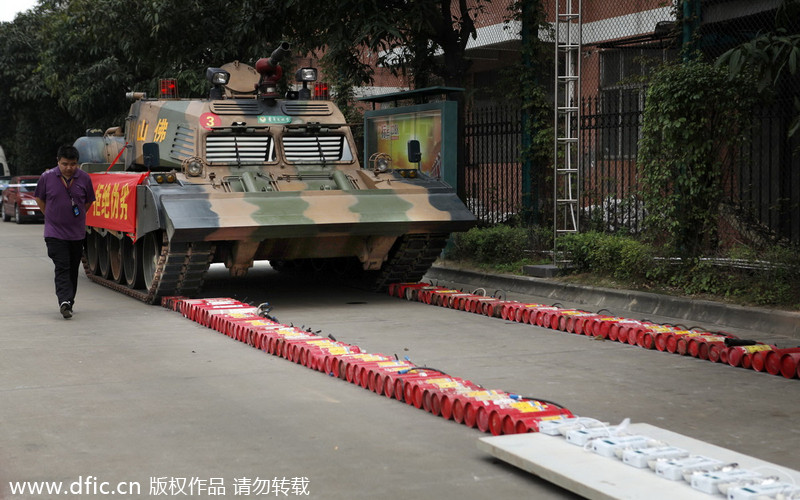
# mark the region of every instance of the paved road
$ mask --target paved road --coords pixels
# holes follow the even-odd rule
[[[154,493],[176,497],[180,482],[194,480],[194,497],[213,497],[223,485],[229,498],[264,497],[265,479],[286,479],[287,495],[321,499],[492,498],[572,498],[571,494],[477,451],[476,440],[484,434],[240,344],[163,308],[145,305],[81,279],[74,318],[67,322],[60,317],[53,292],[51,265],[45,254],[40,225],[1,224],[0,229],[0,325],[0,498],[49,498],[56,495],[11,495],[9,481],[61,481],[65,490],[81,477],[83,499],[101,495],[86,495],[87,484],[139,482],[142,498]],[[556,401],[578,414],[618,422],[627,417],[701,439],[795,469],[800,469],[800,431],[795,427],[800,410],[800,382],[696,360],[419,304],[339,286],[295,282],[260,265],[244,280],[226,279],[225,270],[213,265],[204,295],[232,297],[252,303],[270,301],[280,321],[307,326],[369,351],[396,354],[494,388]]]

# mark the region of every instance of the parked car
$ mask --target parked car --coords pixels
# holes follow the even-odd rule
[[[11,178],[9,185],[2,193],[2,202],[0,205],[0,212],[3,222],[9,222],[13,216],[18,224],[29,221],[44,221],[44,216],[37,204],[34,197],[34,193],[39,177],[37,174],[30,176],[15,176]]]

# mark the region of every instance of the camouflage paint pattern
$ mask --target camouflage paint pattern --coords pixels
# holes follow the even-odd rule
[[[109,129],[104,136],[81,138],[75,145],[87,153],[87,170],[104,171],[124,146],[125,150],[114,170],[146,171],[148,148],[158,147],[158,163],[150,166],[151,173],[138,188],[134,240],[159,229],[165,231],[170,242],[218,242],[216,260],[221,260],[225,249],[229,265],[237,267],[238,274],[252,264],[253,259],[296,259],[358,256],[366,270],[381,266],[396,239],[408,234],[443,233],[466,230],[476,221],[449,185],[422,175],[414,179],[403,178],[396,172],[379,173],[360,166],[353,136],[341,112],[330,101],[307,101],[264,98],[254,94],[221,99],[160,99],[140,98],[132,104],[124,133],[119,128]],[[173,173],[175,182],[157,183],[157,175]],[[200,167],[199,175],[190,174],[190,164]]]

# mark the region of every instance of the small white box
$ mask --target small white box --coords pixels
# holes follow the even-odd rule
[[[744,469],[733,469],[726,471],[697,472],[692,475],[691,480],[691,486],[695,489],[711,495],[715,495],[721,493],[719,486],[721,484],[727,484],[745,480],[763,478],[765,477],[758,473]]]
[[[585,446],[590,440],[598,438],[607,437],[614,435],[618,428],[617,426],[603,426],[601,427],[575,429],[567,432],[566,437],[567,442],[579,446]]]
[[[602,422],[592,418],[582,417],[562,417],[562,418],[551,420],[544,420],[539,423],[539,433],[554,436],[565,436],[568,431],[587,428],[607,427],[609,422]]]
[[[641,468],[645,468],[649,467],[651,462],[658,460],[663,460],[684,458],[690,455],[689,451],[681,448],[670,446],[658,446],[656,447],[628,450],[625,451],[622,458],[623,462],[634,467]]]
[[[592,450],[599,455],[613,458],[617,458],[617,451],[627,448],[635,449],[642,448],[656,444],[656,441],[649,437],[638,435],[599,438],[592,441]]]
[[[800,494],[800,489],[793,485],[788,483],[776,482],[766,484],[755,484],[738,487],[730,489],[727,496],[728,500],[760,500],[764,498],[775,498],[782,493],[784,498],[794,498],[791,496]]]
[[[698,470],[707,470],[724,464],[721,461],[702,456],[691,456],[685,458],[657,461],[655,469],[656,474],[667,479],[675,481],[683,480],[685,474]]]

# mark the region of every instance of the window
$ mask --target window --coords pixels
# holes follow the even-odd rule
[[[603,157],[607,159],[618,159],[635,158],[638,148],[638,142],[645,99],[645,86],[642,77],[650,73],[653,68],[667,60],[673,53],[660,49],[632,48],[606,50],[600,54],[600,108],[602,117],[601,130],[601,144]]]

